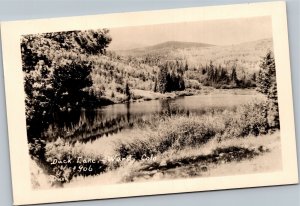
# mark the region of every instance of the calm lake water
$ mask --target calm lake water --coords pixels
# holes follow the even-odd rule
[[[83,109],[80,111],[66,113],[55,116],[55,122],[48,128],[47,136],[59,136],[74,141],[78,140],[82,142],[97,140],[95,139],[111,134],[120,132],[124,129],[129,129],[140,121],[150,121],[154,116],[163,115],[167,115],[182,114],[187,115],[194,114],[199,115],[203,114],[210,109],[222,109],[226,108],[230,109],[239,105],[244,104],[259,97],[258,93],[250,92],[247,94],[234,94],[230,93],[212,94],[204,94],[192,96],[179,97],[172,99],[166,99],[154,100],[124,104],[116,104],[90,110]]]

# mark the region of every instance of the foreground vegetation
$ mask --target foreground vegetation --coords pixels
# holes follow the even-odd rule
[[[50,165],[45,171],[50,175],[54,176],[61,181],[53,181],[52,185],[61,185],[82,177],[102,175],[109,173],[113,174],[121,168],[127,168],[126,177],[118,181],[134,181],[150,172],[153,176],[156,171],[171,171],[178,167],[186,167],[197,164],[205,166],[193,175],[189,176],[196,176],[199,171],[206,170],[216,164],[227,162],[236,162],[251,159],[270,151],[272,149],[269,144],[271,140],[260,140],[269,134],[276,132],[272,127],[268,121],[268,100],[261,101],[257,100],[252,102],[232,109],[220,108],[206,110],[201,116],[190,114],[186,114],[175,111],[164,115],[160,115],[148,122],[147,120],[139,122],[134,128],[113,135],[108,138],[101,138],[95,141],[84,143],[76,142],[75,144],[60,138],[55,141],[45,143],[45,165]],[[86,159],[95,160],[96,164],[82,163],[82,168],[87,168],[92,167],[92,170],[73,170],[74,166],[78,166],[77,162],[65,163],[63,161],[69,159],[75,160],[79,158],[82,160]],[[51,165],[55,161],[61,161],[60,164]],[[128,167],[129,162],[132,167]]]
[[[74,187],[82,185],[83,181],[86,184],[108,184],[134,182],[164,180],[180,178],[204,177],[251,174],[256,173],[276,171],[281,169],[280,135],[278,131],[272,134],[256,136],[247,136],[247,138],[231,139],[224,140],[220,142],[215,139],[212,139],[202,146],[190,148],[188,147],[182,150],[170,150],[162,155],[158,156],[153,160],[131,161],[126,161],[116,169],[108,171],[99,175],[86,177],[82,176],[74,177],[71,182],[64,184],[64,187]]]

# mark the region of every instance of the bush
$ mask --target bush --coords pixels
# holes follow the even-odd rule
[[[97,154],[86,154],[81,148],[71,144],[64,140],[59,137],[56,141],[47,143],[45,147],[45,161],[49,168],[50,173],[54,174],[57,179],[61,179],[58,181],[62,183],[70,181],[74,176],[84,176],[95,175],[100,173],[104,171],[108,166],[102,161],[103,159],[101,155]],[[93,160],[95,163],[82,162],[84,160]],[[70,162],[58,162],[61,161],[67,160],[69,159],[73,160]],[[77,162],[79,157],[81,162]],[[90,168],[86,170],[82,168]],[[54,165],[53,163],[57,161]]]
[[[115,142],[115,151],[123,158],[124,158],[130,155],[137,160],[141,159],[143,154],[149,156],[164,152],[172,148],[173,149],[178,150],[188,146],[193,147],[204,144],[222,130],[224,125],[214,122],[215,119],[209,117],[203,118],[195,116],[185,116],[181,115],[177,116],[168,117],[164,120],[160,120],[157,127],[155,131],[142,131],[136,132],[140,135],[133,135],[125,139]]]
[[[44,140],[40,139],[32,139],[34,140],[30,143],[29,144],[29,154],[33,156],[39,158],[37,159],[45,160],[45,153],[46,149],[45,151],[46,142]]]
[[[265,134],[267,133],[269,129],[268,118],[267,119],[268,113],[268,104],[267,100],[262,102],[255,102],[249,103],[238,108],[235,114],[230,115],[226,115],[227,117],[226,121],[225,122],[226,128],[223,136],[226,137],[230,138],[235,137],[244,137],[249,135],[253,135],[257,136],[261,134]]]
[[[187,80],[186,83],[186,88],[194,89],[198,90],[201,89],[201,83],[200,85],[199,81],[191,79],[189,80]]]

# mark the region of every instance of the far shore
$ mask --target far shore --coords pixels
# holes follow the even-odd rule
[[[247,88],[243,89],[239,88],[229,89],[218,89],[211,87],[204,87],[201,89],[197,90],[193,89],[189,89],[181,91],[170,92],[162,93],[144,90],[134,89],[131,90],[131,98],[129,101],[124,99],[118,100],[110,100],[114,103],[111,104],[119,104],[124,103],[139,102],[155,100],[164,99],[172,99],[180,97],[188,96],[201,95],[224,94],[226,94],[230,93],[234,95],[240,95],[252,93],[257,93],[256,92],[255,88]]]
[[[114,98],[104,97],[94,101],[88,102],[82,108],[89,109],[94,109],[116,104],[124,104],[149,101],[155,100],[174,99],[181,97],[189,96],[204,95],[216,95],[225,94],[240,95],[259,94],[255,88],[241,88],[221,89],[217,89],[213,87],[203,87],[200,89],[188,89],[181,91],[169,92],[163,93],[155,92],[147,90],[134,89],[130,90],[131,94],[130,100],[126,99],[125,95],[121,96],[115,96]]]

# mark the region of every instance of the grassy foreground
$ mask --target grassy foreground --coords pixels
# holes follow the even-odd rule
[[[272,134],[257,136],[251,136],[241,139],[228,139],[220,142],[213,138],[205,144],[198,147],[188,147],[182,150],[171,149],[163,154],[158,155],[150,161],[146,159],[138,161],[132,160],[120,162],[118,166],[114,169],[110,169],[98,175],[90,176],[76,176],[71,181],[64,184],[63,186],[72,188],[78,186],[94,184],[100,184],[98,185],[132,182],[150,181],[194,177],[220,176],[246,174],[275,171],[281,169],[281,160],[280,133],[278,131]],[[49,179],[49,174],[44,172],[47,170],[41,168],[35,161],[31,160],[31,176],[36,188],[49,188],[55,186]]]
[[[123,165],[116,169],[100,175],[87,177],[79,176],[75,178],[70,182],[65,184],[64,187],[72,187],[79,186],[83,184],[108,184],[132,182],[152,181],[159,180],[165,180],[179,178],[217,176],[238,175],[255,173],[276,171],[281,169],[281,153],[279,131],[269,135],[263,135],[258,137],[250,136],[246,139],[230,140],[226,140],[222,142],[218,142],[214,139],[203,145],[198,148],[187,148],[183,150],[171,150],[164,154],[159,156],[153,161],[133,161]],[[240,158],[231,159],[228,155],[237,156],[236,152],[240,152]],[[216,161],[208,161],[210,156],[215,156]],[[221,148],[225,149],[221,153],[217,154],[215,152]],[[236,149],[236,151],[225,150],[226,148]],[[240,151],[248,151],[245,153]]]

